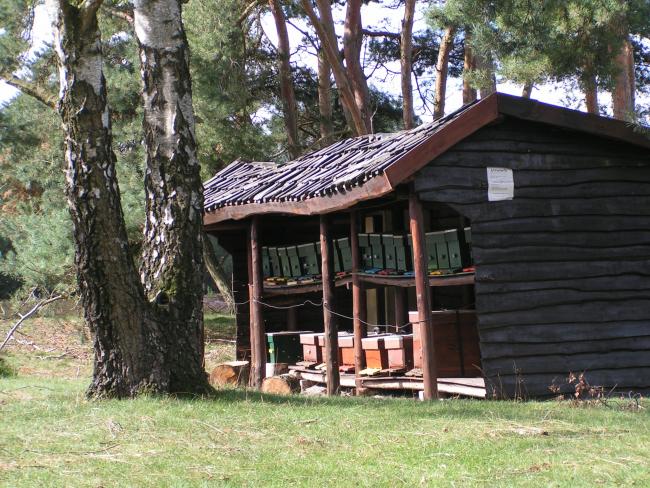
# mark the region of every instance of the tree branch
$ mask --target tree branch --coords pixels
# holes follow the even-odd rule
[[[397,39],[400,39],[401,36],[400,33],[396,33],[387,31],[372,31],[367,29],[363,29],[362,32],[364,36],[373,37],[385,37]]]
[[[0,352],[4,348],[15,332],[22,323],[28,318],[35,314],[43,307],[51,303],[64,298],[64,295],[58,295],[56,296],[42,300],[35,305],[31,310],[24,315],[20,315],[20,320],[11,328],[6,337],[4,341],[0,346]]]
[[[242,13],[239,17],[237,22],[240,26],[246,20],[251,13],[256,7],[261,5],[264,1],[265,0],[254,0],[249,4],[247,5]]]
[[[19,78],[12,74],[0,72],[0,78],[8,84],[19,90],[23,93],[32,97],[50,108],[55,109],[58,101],[57,97],[49,92],[46,88],[41,85]]]
[[[102,7],[102,11],[114,18],[122,19],[132,25],[134,21],[133,12],[131,9],[123,10],[117,8],[111,7],[105,5]]]

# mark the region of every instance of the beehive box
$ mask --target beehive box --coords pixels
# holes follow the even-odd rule
[[[287,251],[287,247],[278,247],[277,250],[278,255],[281,267],[281,272],[280,276],[287,277],[292,277],[291,270],[291,263]]]
[[[266,278],[272,276],[271,263],[269,251],[269,247],[262,247],[262,265],[263,277]]]
[[[277,247],[268,247],[269,256],[271,265],[271,275],[277,277],[282,276],[282,268],[279,256]]]
[[[317,344],[320,349],[320,354],[324,361],[327,361],[327,354],[325,348],[325,335],[320,333],[317,337]],[[339,347],[338,350],[338,361],[339,365],[343,364],[342,361],[342,352],[340,346],[340,341],[345,338],[353,335],[348,332],[338,332]]]
[[[349,335],[345,336],[339,336],[339,346],[341,361],[341,366],[354,366],[354,335]]]
[[[372,254],[372,268],[385,269],[384,251],[381,234],[369,234],[368,236]]]
[[[311,331],[283,331],[281,332],[267,333],[268,357],[268,362],[273,363],[281,363],[294,364],[303,359],[303,353],[300,340],[301,334],[309,333]]]
[[[301,269],[303,275],[316,275],[320,274],[320,271],[318,255],[315,242],[297,246],[299,261],[300,261]]]
[[[479,340],[477,329],[476,311],[472,310],[461,310],[457,311],[432,311],[432,325],[438,377],[465,377],[480,376],[479,368],[481,364]],[[409,315],[409,321],[413,323],[413,363],[416,368],[422,368],[422,357],[421,336],[423,324],[418,322],[418,313],[411,311]]]
[[[375,336],[370,336],[362,339],[362,348],[364,352],[367,368],[384,369],[388,369],[388,352],[385,346],[384,335],[377,335]]]
[[[361,233],[358,236],[360,251],[361,253],[362,269],[368,269],[373,267],[373,263],[372,248],[370,244],[369,234]]]
[[[321,363],[323,362],[322,350],[318,344],[318,336],[323,336],[323,333],[302,333],[299,340],[302,346],[303,360],[312,362]]]
[[[396,264],[396,269],[400,271],[409,271],[412,267],[411,258],[411,254],[405,238],[404,236],[393,236],[393,242],[395,250]]]
[[[439,270],[446,270],[450,269],[448,250],[447,243],[445,240],[444,231],[440,231],[436,232],[429,232],[425,234],[427,254],[428,256],[428,271]]]
[[[395,249],[394,236],[389,234],[383,234],[382,239],[384,254],[384,263],[386,269],[397,269],[397,263]]]
[[[337,247],[340,254],[342,266],[342,271],[352,271],[352,257],[350,243],[350,238],[341,238],[336,241]]]
[[[297,246],[288,246],[286,248],[290,266],[290,276],[294,277],[298,277],[302,275],[302,272],[299,259]]]
[[[407,335],[390,335],[385,337],[384,341],[388,356],[388,364],[389,368],[402,369],[400,368],[413,369],[413,334]]]

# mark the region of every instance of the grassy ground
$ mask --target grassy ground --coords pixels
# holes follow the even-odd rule
[[[142,398],[132,401],[86,401],[83,391],[88,383],[90,352],[85,333],[77,320],[34,320],[18,339],[34,343],[13,344],[5,362],[16,376],[0,378],[0,485],[7,486],[356,486],[539,486],[650,485],[650,415],[647,409],[627,410],[624,401],[604,406],[576,406],[566,402],[533,402],[525,403],[449,400],[427,404],[401,399],[313,399],[301,397],[281,398],[234,390],[218,392],[213,398],[182,399],[168,398]],[[206,328],[211,339],[205,355],[215,362],[232,354],[231,333],[231,321],[219,316],[211,317]],[[6,323],[0,323],[0,331],[6,330]]]

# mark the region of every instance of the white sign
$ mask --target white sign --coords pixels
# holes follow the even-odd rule
[[[488,200],[493,201],[512,200],[514,196],[514,185],[513,172],[511,168],[487,167],[488,195]]]

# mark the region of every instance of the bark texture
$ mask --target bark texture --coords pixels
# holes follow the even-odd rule
[[[348,0],[346,10],[343,41],[343,47],[347,71],[351,84],[356,104],[368,132],[372,132],[372,125],[369,100],[369,94],[366,77],[361,64],[361,51],[363,39],[363,34],[361,14],[362,0]]]
[[[612,96],[613,112],[614,117],[621,120],[634,121],[635,103],[635,69],[632,45],[626,33],[625,36],[620,49],[616,57],[616,65],[618,69],[614,82],[615,82]]]
[[[181,17],[180,0],[139,0],[134,3],[134,25],[140,53],[144,109],[143,127],[146,155],[145,189],[146,195],[146,212],[141,277],[146,295],[164,328],[163,335],[166,341],[165,361],[169,375],[169,388],[173,391],[201,391],[209,388],[202,364],[203,332],[202,291],[204,262],[203,257],[203,228],[202,223],[203,191],[196,151],[188,46]]]
[[[59,58],[60,98],[58,106],[65,134],[66,156],[66,193],[73,224],[77,277],[86,321],[94,335],[94,361],[93,380],[88,392],[92,396],[132,396],[142,391],[165,391],[169,382],[163,364],[163,346],[161,330],[151,317],[128,245],[115,169],[115,156],[112,150],[112,136],[105,81],[102,69],[102,53],[96,11],[99,4],[86,3],[79,8],[69,4],[67,0],[50,0],[49,4],[56,29],[54,45]]]
[[[402,22],[400,55],[401,75],[401,86],[403,105],[403,122],[405,130],[415,127],[413,101],[413,93],[411,76],[412,74],[412,34],[414,18],[416,0],[405,0],[405,8]]]
[[[531,82],[526,82],[523,87],[522,90],[522,97],[525,98],[530,99],[532,94],[532,91],[535,85]]]
[[[589,113],[599,115],[598,95],[597,86],[595,76],[591,75],[585,75],[582,82],[583,88],[585,95],[585,101],[587,112]]]
[[[448,74],[449,56],[451,51],[456,30],[454,26],[447,26],[445,30],[439,46],[438,56],[436,66],[436,76],[435,87],[434,106],[433,119],[436,120],[444,116],[445,110],[446,88]]]
[[[463,78],[463,104],[471,103],[477,99],[477,91],[470,82],[470,78],[469,74],[475,69],[475,59],[471,45],[471,33],[466,29],[464,43],[464,55]]]
[[[278,40],[278,69],[280,77],[280,86],[285,128],[287,133],[288,150],[292,160],[300,155],[300,146],[298,138],[297,112],[295,94],[291,72],[290,57],[290,45],[285,16],[282,10],[279,0],[269,0],[269,5],[274,18]]]
[[[359,109],[356,104],[354,93],[340,54],[334,26],[330,0],[317,0],[320,17],[315,12],[310,0],[301,0],[301,5],[313,26],[321,43],[322,48],[329,63],[339,92],[347,123],[354,135],[363,135],[370,132]]]
[[[326,147],[334,142],[333,133],[333,115],[330,76],[331,78],[331,67],[324,52],[321,47],[318,54],[318,99],[320,123],[320,127],[321,147]]]
[[[496,81],[494,65],[494,60],[492,57],[491,53],[484,53],[475,55],[475,69],[482,73],[483,80],[479,89],[480,98],[484,98],[496,92]]]

